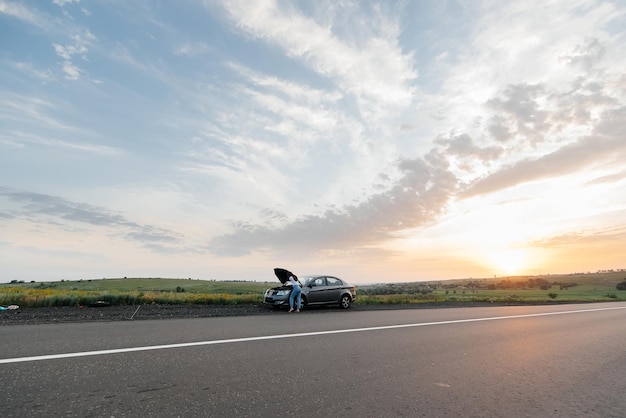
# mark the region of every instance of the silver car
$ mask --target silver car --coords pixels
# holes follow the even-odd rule
[[[303,284],[301,297],[302,307],[318,305],[338,305],[344,309],[348,309],[356,298],[356,287],[347,283],[341,279],[333,276],[321,275],[317,276],[308,276],[300,278],[300,282]],[[283,278],[279,277],[282,283],[281,286],[266,290],[263,302],[274,307],[289,307],[289,299],[292,289],[291,283],[287,280],[283,281]]]

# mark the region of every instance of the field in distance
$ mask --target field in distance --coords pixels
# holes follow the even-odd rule
[[[552,275],[500,277],[485,279],[466,279],[401,283],[383,283],[357,286],[357,304],[469,303],[481,302],[504,303],[557,303],[594,302],[626,300],[626,290],[618,290],[623,285],[626,289],[626,269],[591,273]],[[67,306],[86,305],[95,301],[103,301],[111,304],[128,305],[152,303],[173,304],[231,304],[262,303],[263,291],[279,282],[222,281],[189,279],[151,278],[116,278],[112,279],[98,279],[66,280],[50,282],[28,282],[14,281],[10,283],[0,284],[0,305],[16,304],[23,306]]]
[[[16,283],[24,288],[41,289],[71,290],[94,291],[151,291],[174,292],[209,293],[238,294],[262,292],[269,287],[275,286],[277,282],[222,281],[210,280],[166,278],[105,278],[101,279],[66,280],[46,282]],[[12,283],[1,285],[3,287],[16,285],[15,281]]]
[[[392,303],[403,303],[403,298],[410,304],[414,294],[430,301],[455,302],[541,303],[548,302],[594,302],[626,300],[626,268],[592,273],[584,273],[524,276],[497,277],[485,279],[462,279],[439,281],[404,283],[384,283],[359,287],[360,295],[369,296],[376,296],[379,301],[387,300]]]
[[[236,281],[220,281],[164,278],[117,278],[113,279],[86,279],[70,281],[66,280],[47,282],[28,282],[16,281],[6,284],[0,284],[0,306],[13,304],[25,307],[68,306],[87,305],[100,301],[111,305],[162,304],[245,304],[261,302],[263,291],[276,283]]]

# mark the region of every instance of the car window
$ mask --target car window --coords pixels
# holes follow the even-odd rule
[[[314,286],[324,286],[325,284],[325,279],[320,277],[321,278],[316,278],[314,282]]]
[[[340,279],[333,277],[328,277],[326,278],[329,286],[334,286],[341,285],[343,284]]]

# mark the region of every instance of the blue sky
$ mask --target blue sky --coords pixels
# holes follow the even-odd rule
[[[272,269],[281,265],[299,274],[329,273],[357,283],[592,271],[626,267],[622,251],[626,246],[626,4],[622,1],[384,1],[140,1],[96,0],[0,1],[0,280],[51,280],[112,277],[172,277],[227,280],[273,280]]]

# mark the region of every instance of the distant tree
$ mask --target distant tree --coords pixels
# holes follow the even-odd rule
[[[624,280],[624,281],[616,285],[617,290],[626,290],[626,280]]]

